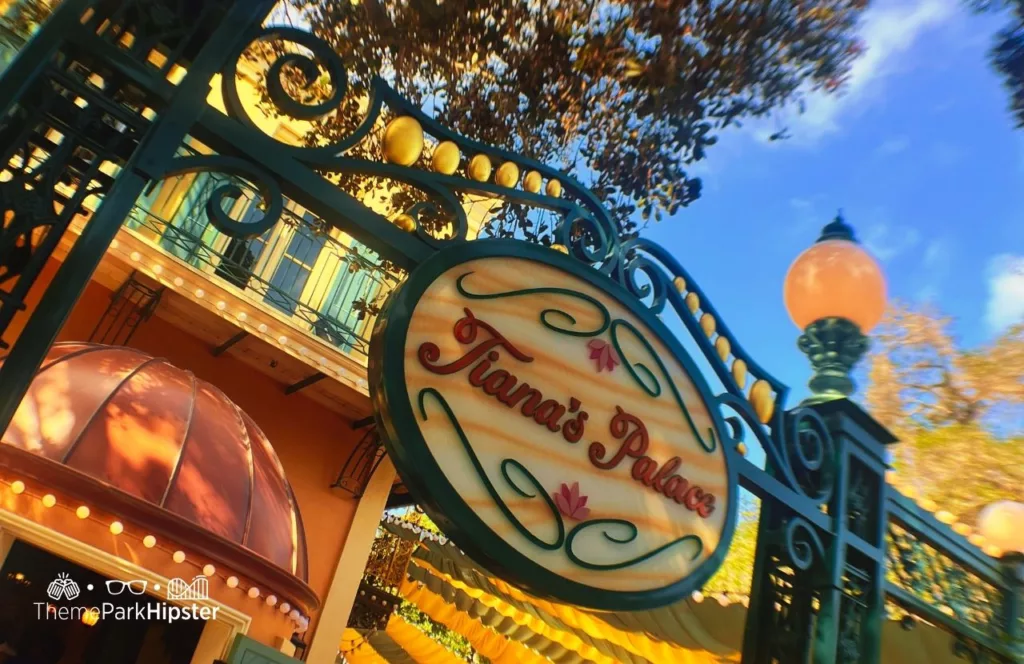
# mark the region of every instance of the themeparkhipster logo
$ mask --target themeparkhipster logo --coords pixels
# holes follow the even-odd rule
[[[51,602],[34,602],[38,620],[68,620],[94,624],[100,619],[161,621],[171,623],[184,620],[211,620],[217,618],[218,607],[200,606],[194,603],[208,599],[208,579],[202,575],[194,577],[191,582],[178,578],[171,579],[166,589],[166,599],[172,602],[193,602],[185,605],[139,601],[132,603],[103,602],[97,606],[79,606],[53,603],[74,600],[81,595],[81,588],[68,574],[62,573],[47,586],[46,593]],[[111,596],[144,596],[149,586],[148,580],[108,580],[105,584],[106,593]],[[153,585],[152,589],[159,592],[162,587],[158,583]],[[95,587],[89,583],[85,588],[91,592]]]

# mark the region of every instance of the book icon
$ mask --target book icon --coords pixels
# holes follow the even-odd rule
[[[167,588],[167,600],[185,601],[204,600],[208,599],[209,590],[207,577],[201,575],[194,577],[190,583],[180,578],[176,578],[169,580]]]
[[[66,573],[60,573],[55,580],[50,583],[47,587],[47,594],[50,599],[56,601],[63,599],[72,600],[76,599],[80,594],[80,589],[77,583]]]

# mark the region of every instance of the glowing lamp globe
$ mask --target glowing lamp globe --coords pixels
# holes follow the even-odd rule
[[[789,269],[784,282],[784,304],[793,322],[802,330],[817,321],[832,318],[846,319],[857,325],[861,333],[866,334],[881,320],[886,304],[886,284],[880,267],[871,255],[853,239],[852,230],[838,217],[835,222],[826,226],[821,238],[813,245],[798,256]]]
[[[981,512],[978,519],[978,529],[988,543],[999,549],[1005,554],[1017,554],[1024,553],[1024,503],[1009,501],[999,501],[986,506]]]
[[[797,257],[789,269],[784,282],[784,304],[792,320],[802,331],[797,345],[809,358],[815,373],[809,383],[812,395],[805,403],[814,403],[849,397],[856,390],[850,372],[868,348],[867,333],[881,320],[886,304],[886,289],[884,277],[878,263],[857,243],[852,228],[838,215],[835,220],[826,226],[816,243]]]

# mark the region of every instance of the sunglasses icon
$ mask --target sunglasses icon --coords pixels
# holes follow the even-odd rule
[[[106,580],[106,587],[109,594],[114,596],[119,595],[127,589],[129,593],[139,596],[144,594],[147,588],[147,581],[143,580],[119,581],[121,580]]]

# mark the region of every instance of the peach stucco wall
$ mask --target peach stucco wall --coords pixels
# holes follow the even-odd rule
[[[139,328],[129,345],[169,360],[177,366],[192,371],[197,377],[212,382],[252,417],[269,438],[282,463],[295,493],[305,527],[308,552],[308,584],[322,601],[327,592],[358,502],[329,487],[358,438],[360,432],[353,432],[349,421],[299,394],[286,396],[280,383],[227,355],[214,358],[209,345],[154,316]],[[89,285],[64,327],[58,340],[87,340],[110,300],[111,291],[94,282]],[[41,292],[56,271],[57,264],[51,260],[29,295],[27,312],[19,314],[8,329],[4,340],[11,344],[23,328],[28,316],[37,304]],[[251,635],[273,646],[264,630],[257,624],[258,612],[254,612]],[[314,634],[317,616],[314,611],[306,641]]]

